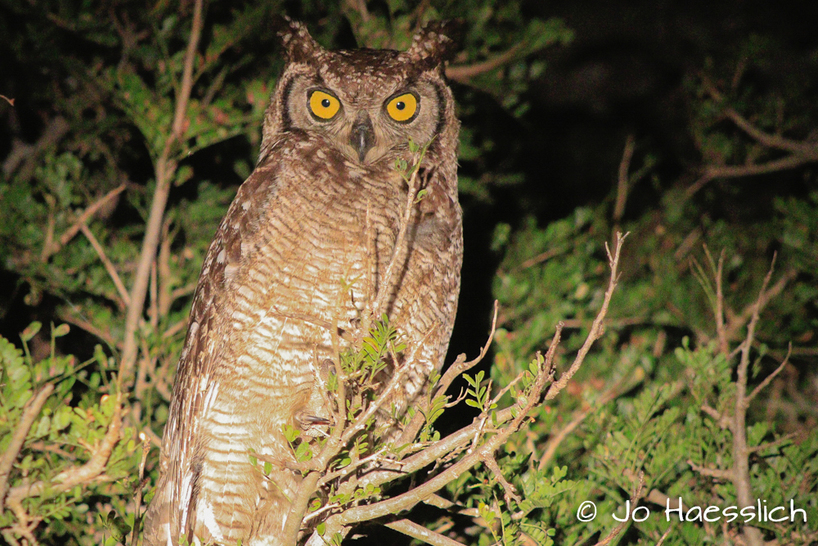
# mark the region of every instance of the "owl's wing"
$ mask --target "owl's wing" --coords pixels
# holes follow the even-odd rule
[[[201,466],[196,459],[201,457],[201,420],[215,396],[218,386],[214,379],[222,341],[225,336],[224,327],[229,321],[225,315],[223,301],[229,292],[229,283],[238,268],[243,244],[252,244],[267,203],[274,192],[280,163],[267,162],[259,165],[241,187],[223,219],[207,252],[194,296],[186,339],[177,369],[169,415],[163,437],[160,464],[160,473],[155,496],[145,516],[145,545],[173,544],[183,532],[191,539],[192,513],[196,506],[197,484]]]

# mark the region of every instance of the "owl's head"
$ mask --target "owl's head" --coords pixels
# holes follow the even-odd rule
[[[410,139],[421,145],[435,139],[429,151],[441,146],[454,149],[459,125],[455,119],[453,99],[443,77],[443,64],[454,51],[454,42],[446,34],[452,28],[446,23],[430,23],[414,37],[411,47],[404,52],[370,49],[329,51],[318,44],[310,35],[304,25],[285,18],[280,25],[278,33],[285,50],[287,63],[265,116],[263,132],[262,155],[281,135],[299,130],[322,137],[351,161],[370,165],[385,159],[390,161],[405,153]]]

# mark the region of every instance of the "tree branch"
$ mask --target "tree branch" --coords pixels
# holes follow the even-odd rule
[[[102,208],[106,206],[111,200],[125,190],[126,184],[123,183],[118,186],[90,205],[84,210],[76,220],[61,236],[58,243],[49,244],[45,246],[41,255],[41,261],[45,262],[51,256],[57,252],[71,240],[82,228],[90,219],[94,215]]]
[[[433,546],[462,546],[462,543],[456,541],[430,530],[407,519],[401,519],[384,525],[389,528]]]
[[[609,260],[610,274],[609,284],[605,294],[601,309],[594,321],[587,337],[570,368],[563,373],[558,380],[551,384],[544,400],[551,400],[562,390],[566,387],[570,380],[580,367],[594,342],[602,335],[603,329],[602,324],[606,315],[612,296],[617,284],[619,276],[618,268],[622,245],[628,234],[616,233],[613,254],[606,242],[606,248]]]
[[[3,510],[6,494],[8,490],[8,479],[14,463],[35,420],[39,414],[48,397],[54,391],[54,386],[49,383],[44,386],[38,393],[26,402],[21,419],[16,428],[9,444],[5,452],[0,460],[0,514]]]
[[[489,413],[484,410],[472,423],[441,440],[431,443],[418,452],[401,461],[387,462],[382,466],[360,476],[355,487],[365,490],[370,486],[380,486],[403,476],[412,474],[433,463],[438,462],[470,443],[486,422],[490,422],[494,427],[482,441],[468,449],[463,457],[427,480],[406,492],[393,497],[368,504],[348,507],[325,519],[324,536],[345,535],[354,524],[383,517],[413,508],[416,504],[434,496],[437,491],[473,467],[493,458],[493,453],[507,442],[509,437],[520,429],[528,419],[529,412],[545,400],[546,386],[552,385],[547,392],[557,394],[553,389],[553,362],[563,326],[558,323],[553,341],[545,357],[537,356],[537,372],[524,397],[520,397],[511,407]],[[601,335],[601,324],[605,317],[612,292],[618,277],[617,267],[624,237],[617,233],[615,250],[608,255],[612,271],[605,300],[572,367],[562,377],[575,373],[590,348],[590,343]],[[318,546],[324,543],[323,537],[314,532],[307,542],[307,546]]]
[[[737,502],[741,508],[754,505],[754,501],[749,471],[749,452],[746,434],[746,413],[749,402],[746,392],[750,359],[749,355],[757,324],[764,299],[766,289],[771,279],[775,262],[775,256],[762,284],[747,331],[737,372],[733,434],[733,465],[731,473],[732,482],[736,490]],[[763,546],[763,538],[760,531],[754,527],[745,524],[743,528],[744,537],[751,546]]]
[[[118,394],[115,408],[112,420],[101,443],[94,451],[91,457],[84,465],[77,467],[72,467],[59,473],[52,481],[40,481],[15,487],[10,490],[7,499],[7,503],[19,502],[28,497],[40,496],[46,493],[51,494],[57,494],[68,490],[78,485],[89,483],[93,481],[105,481],[111,479],[103,474],[107,463],[113,450],[119,439],[122,421],[121,394]]]
[[[185,132],[184,124],[193,84],[193,67],[203,25],[203,0],[195,0],[192,24],[184,60],[182,82],[177,96],[171,133],[166,140],[164,148],[156,163],[155,172],[156,185],[141,252],[130,296],[130,303],[127,310],[122,358],[118,380],[121,387],[129,385],[137,356],[138,347],[136,336],[142,314],[149,281],[151,266],[156,254],[172,179],[177,166],[171,155],[174,145],[182,140]]]
[[[526,46],[525,42],[520,42],[505,51],[482,62],[466,65],[450,66],[446,68],[445,72],[448,79],[462,83],[468,83],[471,78],[496,69],[510,62],[517,57]]]
[[[123,309],[130,304],[130,296],[127,291],[113,264],[108,258],[103,248],[86,224],[81,224],[80,229],[91,244],[104,266],[115,286],[119,295],[120,301],[120,305]]]

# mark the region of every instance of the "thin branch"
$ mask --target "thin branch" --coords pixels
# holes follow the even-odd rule
[[[538,464],[538,470],[542,471],[554,456],[559,446],[565,438],[579,426],[585,419],[589,415],[616,398],[620,394],[621,381],[617,381],[600,396],[594,403],[589,405],[586,409],[575,412],[573,419],[556,433],[552,435],[547,444],[543,454]]]
[[[749,453],[754,453],[766,450],[787,443],[791,440],[797,436],[797,433],[789,433],[771,442],[768,442],[751,447],[748,448]]]
[[[625,147],[622,158],[619,165],[618,174],[617,192],[613,215],[614,224],[618,225],[624,214],[625,206],[629,189],[629,177],[628,175],[632,158],[635,148],[635,142],[633,134],[627,136]]]
[[[748,327],[737,371],[733,433],[733,465],[731,473],[732,482],[736,490],[737,501],[741,508],[752,506],[754,501],[749,471],[749,452],[746,435],[746,413],[748,406],[746,392],[750,359],[749,355],[766,290],[773,273],[775,261],[775,255],[769,270],[763,281]],[[763,537],[757,528],[745,525],[742,532],[750,546],[761,546],[763,542]]]
[[[487,354],[493,340],[496,330],[496,326],[499,306],[499,302],[495,300],[493,308],[493,313],[491,327],[487,341],[481,349],[479,355],[473,360],[466,362],[464,357],[462,361],[459,359],[452,364],[447,371],[438,382],[434,392],[435,395],[444,394],[455,379],[479,363]]]
[[[151,441],[147,434],[140,432],[139,437],[142,443],[142,454],[140,462],[138,475],[139,481],[137,488],[136,496],[134,500],[134,506],[135,520],[131,540],[131,546],[136,546],[138,542],[139,531],[142,518],[141,509],[143,489],[146,484],[144,473],[146,461],[148,455],[150,451]]]
[[[21,418],[13,434],[10,442],[5,452],[0,460],[0,513],[2,513],[4,505],[6,494],[8,490],[8,479],[14,463],[35,420],[39,414],[48,397],[54,391],[54,386],[49,383],[44,386],[38,393],[26,402]]]
[[[783,370],[786,366],[792,353],[792,345],[790,342],[788,351],[786,356],[779,366],[770,374],[756,387],[754,389],[746,399],[747,405]]]
[[[74,316],[63,310],[58,310],[56,316],[62,321],[76,326],[104,341],[111,347],[118,347],[119,343],[111,333],[103,331],[93,324],[80,318]]]
[[[203,0],[196,0],[194,5],[192,25],[185,55],[181,87],[177,96],[171,134],[166,139],[164,148],[156,163],[155,173],[156,185],[140,256],[130,296],[130,303],[127,310],[122,357],[118,379],[119,385],[129,385],[132,380],[131,375],[136,362],[138,347],[136,336],[142,314],[149,281],[151,266],[156,254],[172,179],[177,165],[171,158],[171,153],[176,143],[181,141],[185,132],[185,122],[188,104],[193,86],[193,67],[203,26]]]
[[[119,295],[120,301],[120,305],[123,309],[130,304],[130,296],[127,291],[113,264],[107,256],[104,249],[93,234],[86,224],[81,224],[80,229],[91,244],[104,266],[115,286]]]
[[[801,142],[785,138],[779,135],[771,135],[759,129],[742,116],[733,108],[727,107],[724,111],[725,116],[752,138],[761,144],[769,148],[774,148],[790,152],[796,154],[818,156],[818,145],[809,143]],[[725,102],[724,96],[706,75],[701,74],[703,85],[711,97],[718,102]]]
[[[511,508],[513,500],[518,506],[522,501],[515,488],[503,475],[501,470],[493,455],[492,454],[481,459],[483,463],[493,474],[503,489],[504,493],[504,499],[510,510]]]
[[[403,519],[385,524],[385,526],[393,530],[433,546],[462,546],[462,544],[443,535],[430,530],[407,519]]]
[[[45,246],[40,260],[45,261],[73,239],[82,228],[98,211],[104,207],[115,197],[125,190],[127,186],[123,183],[109,192],[86,208],[75,221],[60,237],[58,243],[53,243]]]
[[[766,147],[778,149],[813,159],[818,159],[818,145],[789,139],[777,135],[773,135],[763,132],[748,121],[732,108],[727,108],[724,112],[727,117],[750,136],[758,142]]]
[[[41,151],[53,148],[71,128],[65,118],[57,116],[49,121],[42,134],[35,144],[31,145],[26,144],[20,140],[15,139],[10,152],[4,161],[2,167],[3,173],[7,178],[23,163],[22,179],[28,180],[33,172],[33,162]]]
[[[716,468],[711,468],[698,465],[689,460],[688,463],[692,469],[700,474],[725,481],[733,481],[734,473],[732,469],[728,470]]]
[[[741,328],[751,319],[755,312],[763,310],[770,301],[781,293],[789,282],[795,279],[798,273],[794,268],[786,272],[772,287],[759,294],[759,299],[746,306],[738,316],[731,316],[727,328],[727,338],[732,339]]]
[[[715,420],[718,425],[723,429],[728,430],[732,430],[733,428],[734,422],[731,418],[724,415],[714,408],[709,405],[705,403],[701,405],[701,410]]]
[[[724,250],[720,253],[716,271],[716,309],[715,309],[717,332],[719,343],[720,352],[727,358],[730,352],[727,334],[724,321],[724,306],[723,283]]]
[[[445,72],[448,79],[462,83],[468,83],[470,79],[487,72],[492,71],[514,60],[526,46],[526,42],[520,42],[507,50],[484,61],[467,65],[450,66],[446,68]]]
[[[84,465],[70,468],[61,472],[51,480],[45,481],[38,481],[31,484],[26,484],[12,488],[7,497],[7,501],[10,505],[14,501],[19,502],[28,497],[40,496],[44,494],[57,494],[69,490],[77,485],[90,483],[94,481],[110,481],[111,478],[103,474],[106,465],[115,446],[119,441],[122,419],[121,395],[117,395],[116,407],[112,419],[105,436],[99,446],[95,448],[91,457]]]
[[[605,538],[598,542],[597,542],[595,546],[606,546],[612,542],[625,528],[631,524],[631,519],[626,517],[626,520],[617,525]],[[644,487],[644,472],[639,472],[639,482],[630,499],[630,504],[635,507],[642,496],[642,491]]]
[[[563,390],[582,364],[593,343],[602,335],[603,329],[602,324],[604,320],[619,277],[618,267],[623,243],[628,234],[617,233],[615,238],[613,254],[605,243],[608,251],[609,265],[611,270],[609,282],[600,311],[594,321],[587,337],[570,368],[563,373],[558,380],[551,384],[544,400],[551,400],[562,390]]]
[[[495,300],[491,327],[488,338],[477,357],[472,360],[467,362],[464,354],[459,355],[455,361],[444,374],[437,383],[433,392],[429,396],[429,401],[433,400],[440,395],[444,395],[455,378],[458,377],[482,361],[491,346],[496,329],[499,305],[497,300]],[[419,411],[405,427],[400,437],[396,440],[395,445],[403,445],[411,443],[415,438],[423,426],[426,420],[424,413]]]
[[[393,293],[392,279],[396,271],[396,267],[400,262],[403,266],[404,255],[408,250],[408,240],[407,233],[415,207],[417,194],[420,189],[419,178],[421,163],[425,154],[425,148],[415,154],[412,174],[407,182],[408,186],[406,202],[403,216],[400,221],[399,230],[394,245],[392,255],[385,271],[383,279],[379,284],[375,300],[372,307],[372,319],[377,320],[384,311],[383,307],[387,304],[387,300]]]

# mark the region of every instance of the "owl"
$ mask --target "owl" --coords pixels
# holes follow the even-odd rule
[[[282,431],[285,424],[306,431],[331,424],[331,395],[325,383],[326,365],[360,339],[374,314],[385,314],[406,347],[384,373],[401,373],[402,391],[395,395],[391,408],[402,411],[424,394],[430,372],[441,369],[451,334],[459,292],[462,257],[462,215],[457,196],[457,146],[459,127],[452,94],[444,79],[443,64],[454,50],[445,23],[430,23],[416,35],[407,51],[361,49],[332,51],[320,47],[302,24],[286,19],[277,32],[288,60],[264,116],[260,156],[255,170],[240,187],[207,252],[194,297],[186,339],[177,369],[168,421],[163,435],[157,490],[144,519],[145,545],[177,545],[183,534],[191,544],[278,545],[292,497],[301,479],[293,453]],[[417,147],[428,144],[416,177],[422,187],[422,197],[413,203],[406,174],[396,167],[417,160]],[[265,475],[250,457],[274,463]]]

